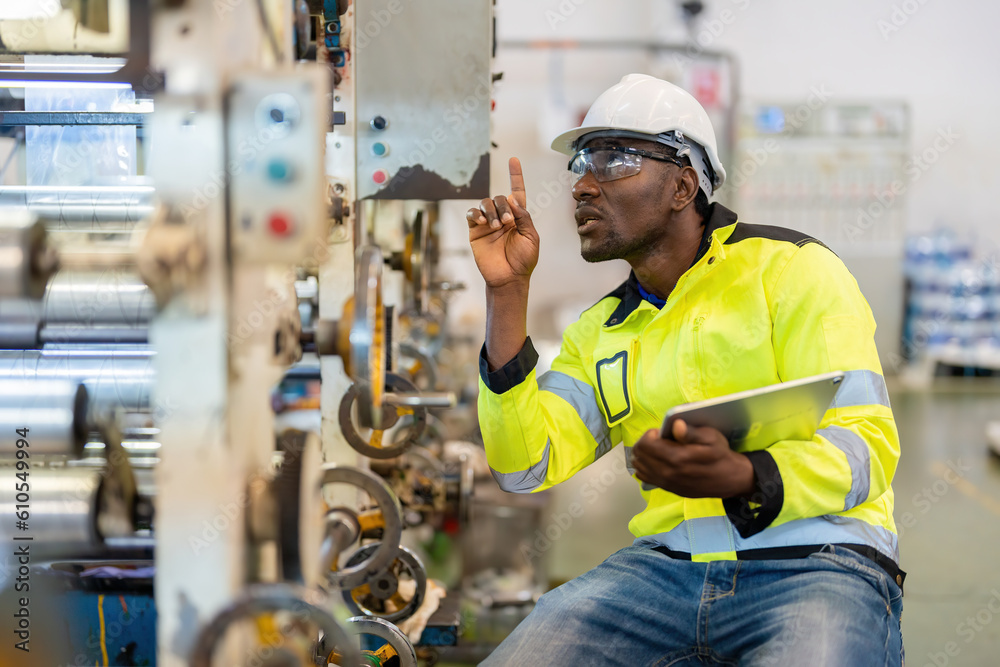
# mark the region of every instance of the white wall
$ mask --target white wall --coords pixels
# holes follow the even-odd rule
[[[915,0],[887,2],[844,0],[834,3],[795,3],[788,0],[757,0],[718,38],[719,47],[735,52],[742,62],[744,94],[748,97],[795,97],[815,84],[824,84],[843,99],[888,97],[904,99],[912,106],[912,151],[919,153],[931,147],[939,131],[950,128],[960,137],[909,190],[908,229],[924,230],[939,222],[974,229],[996,241],[1000,230],[993,220],[992,189],[1000,184],[1000,165],[993,154],[1000,141],[1000,124],[995,120],[1000,109],[1000,80],[995,69],[1000,60],[1000,44],[994,29],[1000,19],[1000,5],[976,0]],[[723,6],[730,0],[717,0],[711,8]],[[894,7],[898,28],[893,24]]]
[[[909,189],[907,228],[925,231],[940,223],[971,230],[994,243],[1000,241],[1000,225],[994,225],[994,188],[1000,187],[1000,164],[993,155],[1000,144],[1000,42],[994,32],[1000,21],[1000,5],[979,0],[842,0],[822,3],[787,0],[706,0],[700,35],[706,48],[731,52],[739,59],[741,92],[743,99],[803,101],[813,86],[823,86],[839,100],[903,99],[912,106],[912,148],[916,154],[931,147],[939,131],[950,129],[959,137]],[[497,13],[498,54],[495,68],[505,74],[495,89],[493,192],[507,193],[506,159],[517,154],[525,165],[529,199],[544,194],[546,183],[557,195],[553,204],[533,207],[542,242],[541,259],[533,281],[530,325],[536,334],[555,334],[554,308],[565,304],[572,314],[597,300],[628,275],[623,262],[587,266],[580,258],[568,187],[558,184],[566,159],[544,148],[548,135],[578,119],[572,116],[626,72],[651,66],[640,51],[598,52],[504,49],[510,40],[581,40],[617,39],[683,41],[685,34],[675,2],[668,0],[498,0]],[[473,276],[470,291],[458,305],[470,322],[481,316],[482,288]],[[465,242],[465,230],[454,227],[456,250]],[[475,272],[469,259],[461,271]],[[559,96],[569,102],[560,111]],[[562,80],[561,90],[550,84]]]

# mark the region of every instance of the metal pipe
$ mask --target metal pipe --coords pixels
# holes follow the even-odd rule
[[[71,325],[51,325],[42,328],[39,332],[39,343],[43,345],[54,343],[89,344],[146,344],[148,340],[148,329],[144,327],[135,328],[127,327],[102,326],[96,327],[82,327]]]
[[[34,349],[39,347],[40,322],[36,319],[17,319],[8,320],[4,317],[0,317],[0,349],[7,350],[17,350]]]
[[[61,349],[57,350],[36,350],[0,351],[0,382],[8,379],[65,380],[83,384],[87,387],[91,405],[99,409],[121,406],[126,412],[139,412],[150,410],[152,386],[154,381],[153,352],[149,349],[130,351],[114,350]]]
[[[38,321],[28,321],[0,322],[0,350],[31,350],[53,345],[110,345],[127,344],[138,345],[148,343],[148,327],[120,327],[110,326],[82,327],[78,325],[65,325],[39,326]]]
[[[156,314],[155,300],[147,285],[132,271],[73,271],[63,270],[50,280],[42,300],[11,299],[0,302],[0,349],[32,349],[55,343],[145,343],[148,339],[147,325]]]
[[[0,384],[0,443],[0,454],[12,456],[20,449],[25,451],[26,461],[37,455],[63,455],[77,457],[82,455],[87,433],[86,423],[88,406],[88,394],[84,385],[67,380],[27,380],[5,379]],[[25,437],[17,437],[19,430]]]
[[[33,465],[30,474],[30,491],[27,502],[16,491],[17,471],[14,466],[0,466],[0,512],[11,519],[4,528],[5,533],[15,526],[13,518],[18,511],[17,505],[30,504],[29,513],[23,535],[32,537],[31,548],[43,546],[54,552],[67,552],[86,551],[98,545],[101,540],[97,527],[98,503],[103,470],[83,468],[43,468]]]
[[[149,288],[137,274],[127,271],[61,271],[50,281],[43,300],[42,319],[46,325],[61,323],[93,325],[100,324],[137,326],[147,324],[156,315],[156,302]]]
[[[154,210],[154,187],[148,186],[0,186],[0,207],[7,206],[27,209],[45,221],[65,223],[73,229],[93,229],[102,232],[105,225],[121,227],[121,223],[135,223],[150,217]]]
[[[450,408],[457,406],[457,397],[455,393],[451,392],[418,392],[396,393],[388,392],[384,395],[383,399],[386,404],[398,407]]]
[[[121,443],[124,450],[131,458],[152,459],[157,458],[162,446],[160,442],[155,440],[149,440],[132,439],[125,440]],[[102,442],[94,440],[88,442],[83,446],[88,459],[104,462],[106,445]]]

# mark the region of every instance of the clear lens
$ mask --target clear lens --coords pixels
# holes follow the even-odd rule
[[[588,170],[594,173],[596,179],[600,182],[612,181],[639,173],[641,165],[642,157],[640,156],[612,149],[586,149],[575,154],[570,164],[570,170],[575,174],[582,177]]]

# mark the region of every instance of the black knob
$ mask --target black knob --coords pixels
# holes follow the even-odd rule
[[[388,125],[388,120],[384,117],[380,115],[376,115],[370,122],[371,127],[375,130],[380,131],[385,129]]]

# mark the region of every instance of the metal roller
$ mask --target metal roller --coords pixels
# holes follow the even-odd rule
[[[82,328],[77,325],[68,325],[51,325],[43,327],[38,331],[38,347],[56,344],[102,345],[107,344],[132,344],[139,345],[148,343],[148,327],[103,326],[89,327]]]
[[[87,433],[88,392],[82,384],[67,380],[28,380],[4,379],[0,384],[0,448],[0,455],[13,456],[17,450],[18,437],[14,434],[19,430],[26,433],[24,440],[28,442],[28,455],[63,455],[77,458],[82,455]]]
[[[27,476],[30,491],[20,496],[16,484],[22,483],[15,465],[0,466],[0,511],[5,518],[4,533],[15,530],[17,513],[24,510],[16,505],[28,505],[24,529],[15,533],[32,537],[32,548],[40,547],[51,553],[87,553],[102,543],[97,521],[103,474],[103,470],[79,468],[41,468],[33,461]]]
[[[0,383],[12,379],[39,380],[61,380],[84,384],[87,388],[91,405],[101,409],[115,407],[120,407],[128,412],[147,411],[151,408],[151,395],[154,379],[153,352],[149,350],[107,350],[62,349],[58,350],[34,350],[0,351]]]
[[[32,186],[2,186],[0,190],[0,207],[8,206],[27,209],[46,221],[69,223],[72,228],[106,231],[128,227],[151,216],[154,210],[153,199],[155,189],[151,186],[104,187]]]
[[[135,326],[148,324],[156,312],[156,301],[147,285],[134,272],[120,271],[60,271],[49,283],[42,305],[42,319],[45,324],[124,325]]]
[[[148,287],[134,272],[120,270],[88,271],[62,270],[50,280],[41,301],[22,299],[8,300],[0,304],[0,349],[34,349],[55,343],[83,344],[108,343],[146,343],[148,339],[148,324],[156,313],[155,299]]]

